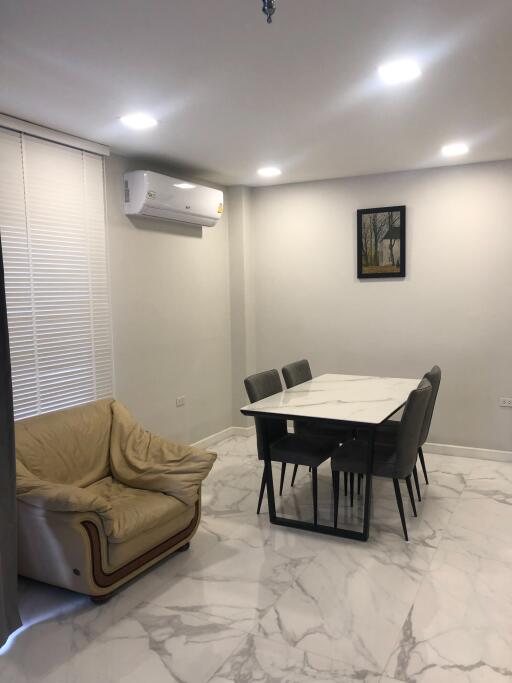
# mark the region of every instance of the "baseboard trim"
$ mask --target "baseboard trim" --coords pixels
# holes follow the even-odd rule
[[[236,426],[232,426],[225,429],[204,438],[192,444],[194,447],[205,448],[220,442],[220,441],[237,436],[248,437],[252,436],[255,432],[255,426],[244,427]]]
[[[423,450],[427,453],[469,458],[489,460],[501,462],[512,463],[512,451],[507,451],[469,447],[448,444],[430,443],[426,443]],[[255,427],[251,426],[247,427],[231,426],[196,442],[192,445],[201,448],[205,448],[224,440],[235,436],[248,437],[255,434]]]
[[[449,444],[427,443],[424,445],[423,450],[427,453],[468,458],[489,460],[503,462],[512,463],[512,451],[506,451],[460,446]]]

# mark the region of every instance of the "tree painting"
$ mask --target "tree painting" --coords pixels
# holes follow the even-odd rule
[[[377,209],[358,210],[358,277],[405,277],[405,206],[379,208]]]

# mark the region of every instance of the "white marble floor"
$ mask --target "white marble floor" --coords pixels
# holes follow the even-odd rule
[[[218,445],[219,459],[204,488],[202,524],[188,552],[169,558],[102,606],[93,606],[85,597],[25,580],[20,581],[20,603],[26,627],[0,655],[1,683],[230,683],[381,682],[404,681],[419,683],[492,683],[512,679],[512,464],[427,455],[431,486],[422,485],[423,502],[419,504],[419,517],[415,520],[407,507],[410,543],[404,542],[390,482],[376,482],[371,540],[364,544],[269,525],[265,502],[260,517],[255,514],[261,471],[253,438],[232,438]],[[288,472],[281,508],[282,512],[312,518],[309,473],[303,467],[293,490]],[[322,522],[331,519],[330,472],[326,467],[319,477]],[[360,498],[352,511],[342,499],[341,523],[356,523],[362,514]]]

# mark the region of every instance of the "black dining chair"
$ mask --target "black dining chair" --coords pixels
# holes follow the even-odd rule
[[[353,432],[350,428],[331,426],[324,426],[312,423],[302,420],[294,420],[294,433],[308,436],[320,436],[330,438],[338,445],[348,439],[353,438]],[[282,372],[286,387],[291,388],[313,379],[309,361],[303,359],[284,366]],[[295,465],[292,477],[291,487],[293,487],[299,466]],[[345,472],[345,495],[347,495],[347,475]],[[351,482],[352,485],[351,494],[353,498],[353,476]],[[360,490],[360,480],[358,483],[358,490]]]
[[[423,378],[428,380],[432,386],[432,391],[422,427],[420,435],[418,450],[418,455],[427,486],[429,483],[423,450],[423,447],[428,437],[434,410],[442,376],[441,370],[438,365],[434,365],[431,370],[426,373]],[[401,421],[389,420],[379,427],[376,433],[376,441],[385,444],[390,444],[395,443]],[[413,474],[419,502],[421,500],[421,496],[416,466],[414,467]]]
[[[258,454],[259,459],[264,460],[262,445],[262,429],[266,427],[271,460],[275,462],[281,462],[281,471],[280,494],[281,494],[287,464],[311,466],[312,476],[312,487],[314,514],[314,524],[317,524],[318,494],[317,467],[329,458],[337,446],[329,439],[288,433],[286,419],[267,419],[263,426],[264,418],[255,417]],[[278,371],[274,369],[255,374],[245,379],[244,383],[249,399],[253,403],[283,391]],[[266,475],[264,470],[261,482],[257,512],[259,514],[266,485]]]
[[[432,384],[426,379],[422,379],[417,388],[410,393],[400,421],[395,443],[389,444],[375,442],[373,468],[372,472],[375,476],[393,479],[396,500],[405,538],[408,542],[408,536],[399,481],[405,479],[414,515],[417,516],[411,480],[411,476],[416,462],[421,432],[432,391]],[[368,445],[365,440],[359,438],[344,443],[331,459],[334,499],[334,528],[337,524],[339,497],[339,472],[344,471],[359,474],[365,472],[367,467]]]

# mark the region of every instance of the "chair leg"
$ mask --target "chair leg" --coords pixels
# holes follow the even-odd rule
[[[282,496],[283,487],[284,483],[286,468],[286,463],[283,462],[281,466],[280,484],[279,491],[279,495]]]
[[[399,480],[397,479],[393,479],[394,486],[396,499],[397,504],[401,520],[403,530],[404,534],[405,540],[408,541],[408,537],[406,524],[403,505],[401,493],[400,489]]]
[[[354,501],[354,474],[352,471],[350,474],[350,506],[353,507]]]
[[[413,475],[417,494],[418,500],[420,503],[421,501],[421,496],[419,482],[417,470],[417,468],[415,464],[413,471]]]
[[[317,525],[317,472],[317,468],[313,466],[312,471],[312,486],[313,496],[314,516],[314,525]]]
[[[421,446],[418,452],[421,465],[426,484],[428,485],[429,483],[425,462],[423,451]]]
[[[360,495],[361,493],[361,486],[363,479],[363,475],[361,474],[358,475],[357,494]]]
[[[333,494],[334,500],[334,528],[338,527],[337,526],[338,513],[339,501],[340,475],[340,471],[332,471]]]
[[[413,513],[416,518],[417,516],[417,512],[415,502],[412,485],[411,479],[411,475],[409,475],[405,480],[409,496],[413,510]]]
[[[261,513],[260,512],[262,502],[264,493],[265,492],[266,482],[265,471],[264,469],[262,476],[258,503],[257,510],[257,514]]]
[[[345,497],[347,496],[348,492],[348,473],[346,472],[344,472],[344,493]]]
[[[291,487],[293,487],[295,482],[295,480],[297,473],[298,469],[298,465],[296,464],[295,463],[292,476]]]

